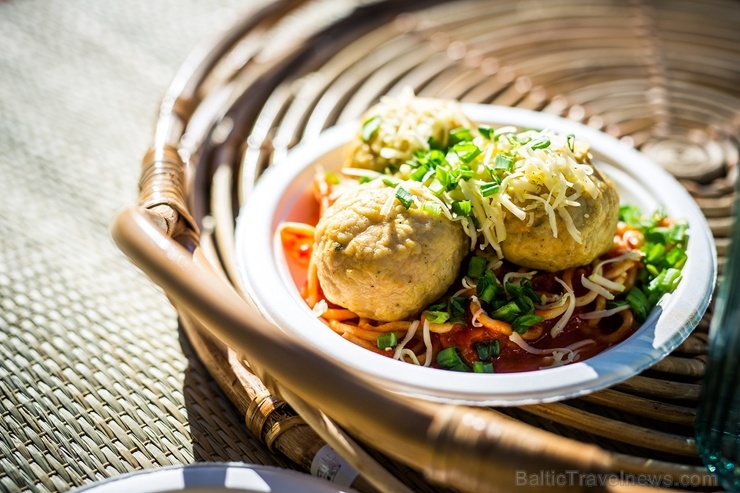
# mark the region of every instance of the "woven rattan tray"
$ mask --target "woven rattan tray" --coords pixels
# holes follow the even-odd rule
[[[700,205],[715,236],[721,274],[731,219],[732,190],[737,176],[740,92],[740,11],[732,1],[534,2],[516,1],[278,1],[242,22],[187,61],[165,97],[152,149],[144,159],[140,205],[155,222],[149,222],[133,209],[119,215],[113,231],[123,249],[170,294],[193,346],[215,379],[246,420],[246,426],[270,448],[308,469],[326,439],[364,474],[353,485],[359,489],[435,491],[457,488],[467,491],[508,491],[517,478],[511,464],[526,464],[544,474],[525,483],[543,489],[550,486],[582,490],[638,490],[633,484],[652,477],[651,487],[711,490],[720,488],[699,462],[693,437],[693,420],[704,368],[710,310],[691,336],[671,355],[638,376],[612,388],[566,402],[493,410],[454,409],[454,420],[470,412],[492,424],[510,426],[525,438],[521,440],[461,438],[470,448],[440,450],[451,435],[437,434],[433,457],[426,463],[412,457],[411,449],[389,450],[387,446],[368,445],[368,435],[351,433],[362,445],[362,449],[334,427],[334,422],[315,410],[317,404],[344,427],[351,418],[338,415],[330,395],[304,395],[273,366],[265,365],[259,342],[241,343],[212,299],[193,299],[192,293],[173,285],[172,255],[154,253],[141,237],[173,238],[191,253],[186,257],[208,267],[202,280],[240,289],[236,281],[233,246],[234,216],[260,173],[302,140],[316,137],[323,129],[355,117],[387,91],[409,85],[422,95],[521,107],[557,114],[596,127],[639,149],[676,176]],[[618,475],[615,485],[601,486],[588,481],[547,474],[549,470]],[[503,463],[486,473],[480,454]],[[204,326],[224,337],[228,346],[216,340]]]

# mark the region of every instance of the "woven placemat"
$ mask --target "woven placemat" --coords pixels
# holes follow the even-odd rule
[[[248,435],[243,422],[202,366],[178,328],[177,314],[164,295],[117,250],[108,236],[109,221],[120,207],[135,202],[141,155],[149,143],[160,97],[187,55],[204,38],[216,36],[244,11],[260,7],[266,0],[224,0],[201,2],[194,0],[163,0],[33,2],[0,0],[0,491],[59,491],[134,470],[199,461],[240,461],[294,468]]]

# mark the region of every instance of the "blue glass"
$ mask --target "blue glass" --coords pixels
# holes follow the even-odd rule
[[[708,359],[702,392],[697,411],[695,424],[697,443],[700,455],[709,470],[717,476],[723,487],[728,491],[740,491],[740,452],[740,257],[740,227],[737,222],[740,215],[740,192],[736,190],[734,219],[728,260],[724,270],[724,277],[720,282],[715,303],[715,309],[710,327]],[[736,186],[740,189],[740,179]]]

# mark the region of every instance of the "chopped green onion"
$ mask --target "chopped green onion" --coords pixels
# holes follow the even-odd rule
[[[540,316],[532,314],[528,314],[519,317],[513,322],[512,327],[513,331],[521,334],[526,332],[529,328],[543,321],[545,319]]]
[[[478,373],[494,373],[493,363],[489,362],[485,362],[477,361],[473,363],[473,372]]]
[[[451,130],[449,133],[449,146],[451,147],[461,142],[468,142],[473,140],[473,138],[470,128],[461,127]]]
[[[450,323],[466,323],[467,319],[467,297],[451,297],[448,301],[448,312],[450,315]]]
[[[450,151],[455,153],[464,163],[468,163],[472,161],[476,157],[481,154],[482,151],[479,147],[472,143],[459,143],[451,147]]]
[[[429,170],[429,167],[425,165],[421,165],[413,171],[409,176],[409,179],[415,181],[422,182],[425,176]]]
[[[662,271],[652,280],[648,286],[649,291],[653,294],[660,295],[671,292],[674,290],[681,278],[681,270],[674,268],[667,268]]]
[[[493,339],[495,340],[476,342],[474,346],[478,356],[481,361],[487,361],[493,358],[499,357],[500,352],[500,341]]]
[[[626,300],[630,306],[638,322],[643,322],[647,317],[650,308],[648,300],[644,293],[638,287],[634,287],[627,293]]]
[[[646,241],[656,243],[660,243],[664,244],[668,242],[668,239],[671,233],[671,228],[667,227],[656,227],[651,229],[650,229],[645,233],[645,237]]]
[[[647,263],[654,264],[658,262],[665,254],[665,245],[660,243],[654,243],[652,244],[646,244],[645,253],[646,251],[645,262]]]
[[[545,136],[542,136],[538,138],[531,142],[531,148],[534,149],[543,149],[549,147],[551,142],[550,141],[549,137]]]
[[[494,168],[497,170],[508,172],[512,172],[514,167],[514,162],[513,158],[502,154],[500,154],[495,157]]]
[[[394,177],[390,176],[386,176],[382,178],[383,183],[387,186],[395,188],[400,182],[400,180]]]
[[[470,277],[476,279],[480,277],[484,274],[488,260],[484,257],[478,256],[476,255],[471,258],[469,262],[467,274]]]
[[[480,192],[483,197],[488,197],[497,194],[500,190],[500,185],[497,183],[492,182],[488,183],[480,184]]]
[[[472,210],[472,206],[471,201],[467,200],[462,200],[460,201],[454,201],[451,206],[451,211],[458,215],[466,217],[470,216]]]
[[[421,203],[420,209],[424,212],[428,213],[436,217],[441,216],[442,212],[442,206],[439,204],[430,200],[426,200]]]
[[[516,298],[515,297],[514,301],[524,315],[534,313],[534,306],[533,301],[529,298],[525,296],[520,296]]]
[[[500,296],[503,294],[503,290],[497,281],[491,270],[487,270],[477,283],[476,290],[479,299],[490,304],[495,298]]]
[[[449,170],[443,167],[437,167],[435,176],[438,181],[446,188],[450,185],[451,179]]]
[[[570,151],[574,153],[575,143],[575,135],[573,134],[568,134],[566,137],[567,145]]]
[[[431,150],[438,150],[436,151],[443,149],[444,147],[441,143],[432,136],[430,136],[427,140],[428,145]]]
[[[642,216],[640,210],[637,206],[629,205],[624,205],[619,207],[619,220],[627,224],[635,226],[639,226],[640,221]]]
[[[453,346],[441,350],[437,355],[437,362],[442,368],[460,371],[469,371],[467,366],[459,355],[457,347]]]
[[[435,178],[430,184],[428,187],[430,191],[436,195],[441,195],[446,189],[446,185],[442,184],[435,176]]]
[[[364,184],[369,182],[373,180],[370,177],[366,176],[361,176],[359,179],[359,184]]]
[[[492,127],[485,125],[480,125],[478,128],[478,132],[485,138],[488,140],[491,140],[494,131]]]
[[[429,311],[429,310],[425,312],[425,319],[431,323],[440,324],[444,323],[448,321],[450,317],[449,313],[445,311]]]
[[[507,303],[493,312],[490,316],[495,319],[501,320],[506,322],[511,323],[519,316],[522,314],[520,307],[513,301]]]
[[[399,186],[396,190],[395,195],[396,197],[402,204],[408,210],[413,203],[413,195],[403,187]]]
[[[462,165],[458,168],[459,174],[459,178],[463,180],[467,181],[473,178],[474,174],[473,170],[467,165]]]
[[[381,122],[381,118],[379,115],[375,115],[364,122],[362,126],[361,133],[361,137],[364,142],[368,142],[377,132],[380,126]]]
[[[531,280],[528,278],[523,278],[520,283],[521,294],[532,300],[532,302],[537,304],[541,302],[540,298],[534,290]]]
[[[670,267],[680,268],[684,265],[687,258],[686,252],[680,247],[676,246],[667,253],[665,259],[665,263]]]
[[[683,245],[686,241],[687,237],[687,232],[688,226],[686,222],[676,222],[671,229],[671,232],[669,240],[673,243],[679,244]]]
[[[376,340],[377,347],[381,349],[393,348],[398,344],[397,337],[397,332],[388,332],[390,333],[385,333],[378,336]]]

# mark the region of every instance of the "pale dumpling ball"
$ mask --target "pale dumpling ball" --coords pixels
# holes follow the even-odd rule
[[[463,113],[458,102],[440,99],[416,97],[409,88],[397,97],[385,96],[361,117],[361,127],[351,145],[345,166],[383,171],[388,166],[398,166],[411,159],[416,151],[430,149],[429,140],[431,137],[445,148],[448,144],[450,131],[461,127],[470,128],[474,126]]]
[[[567,209],[576,228],[581,234],[581,243],[578,242],[568,233],[565,222],[556,214],[557,239],[553,235],[548,216],[543,208],[533,211],[533,221],[519,219],[513,215],[507,215],[505,222],[507,238],[501,244],[504,258],[516,264],[529,268],[557,272],[568,268],[590,264],[595,258],[605,253],[612,247],[617,226],[619,211],[619,195],[612,182],[594,165],[594,173],[590,176],[600,193],[595,197],[585,194],[576,200],[580,206],[569,206]]]
[[[355,192],[343,194],[327,210],[318,223],[315,232],[314,258],[321,287],[327,300],[350,310],[361,316],[382,321],[404,320],[415,316],[429,304],[443,295],[456,279],[461,264],[470,244],[459,223],[451,221],[443,216],[438,217],[415,207],[407,209],[397,200],[386,215],[383,206],[396,195],[394,188],[367,184],[359,187]]]

